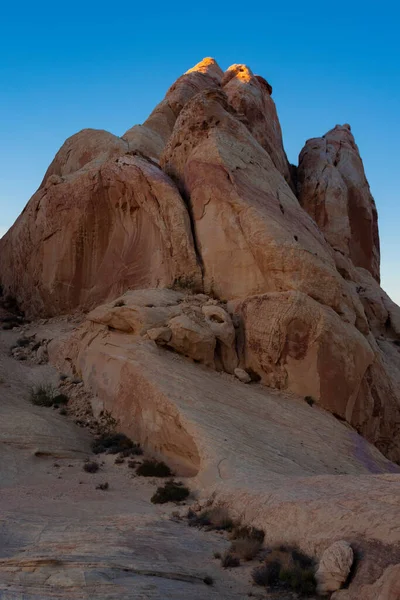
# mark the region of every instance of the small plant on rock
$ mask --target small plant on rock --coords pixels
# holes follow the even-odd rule
[[[99,437],[95,439],[92,443],[92,449],[95,454],[105,453],[110,454],[117,454],[123,451],[127,451],[131,452],[137,446],[134,442],[125,435],[121,433],[104,433]]]
[[[188,516],[189,521],[188,522],[189,526],[192,526],[201,528],[203,527],[208,530],[221,530],[232,531],[234,524],[226,508],[222,506],[217,506],[210,509],[207,509],[197,514],[190,512]]]
[[[56,395],[56,391],[51,384],[39,384],[39,385],[32,387],[30,391],[30,400],[34,405],[38,406],[51,407],[54,403],[54,399]]]
[[[154,459],[146,459],[136,470],[137,475],[148,477],[169,477],[173,475],[171,469],[162,461],[158,461]]]
[[[221,566],[224,568],[232,568],[240,566],[240,560],[237,556],[230,553],[231,552],[226,552],[223,556],[221,560]]]
[[[95,461],[88,461],[84,463],[83,468],[84,471],[90,473],[96,473],[99,469],[100,468],[98,463]]]
[[[268,587],[272,589],[279,589],[290,590],[298,594],[299,596],[306,597],[314,595],[316,591],[315,570],[314,562],[312,558],[304,554],[297,547],[281,546],[271,550],[267,556],[263,565],[255,569],[252,574],[253,580],[255,584]]]
[[[250,561],[254,559],[258,554],[261,548],[262,544],[259,540],[252,538],[240,538],[232,542],[229,552],[234,555],[245,561]]]
[[[170,480],[165,483],[163,487],[158,487],[151,499],[151,502],[155,504],[163,504],[169,502],[180,502],[186,499],[190,495],[190,490],[181,483]]]

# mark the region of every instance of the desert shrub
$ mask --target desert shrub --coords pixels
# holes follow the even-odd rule
[[[173,475],[171,469],[162,461],[158,461],[154,459],[146,459],[136,470],[137,475],[148,477],[169,477]]]
[[[207,577],[204,577],[203,582],[207,585],[212,586],[214,582],[213,578],[209,576],[205,576]]]
[[[54,399],[56,395],[56,391],[51,384],[40,384],[35,386],[30,389],[30,400],[34,405],[38,406],[51,407],[54,403]]]
[[[104,410],[99,414],[100,418],[99,429],[101,436],[106,436],[104,435],[115,433],[115,430],[118,424],[118,422],[112,415],[110,411]],[[71,383],[80,383],[80,379],[74,379]]]
[[[134,442],[125,435],[121,433],[104,433],[99,437],[95,439],[92,443],[92,451],[96,454],[104,453],[111,454],[116,454],[127,450],[131,453],[135,446],[140,446],[134,444]]]
[[[259,552],[261,548],[262,544],[259,540],[252,538],[244,538],[242,537],[232,542],[229,552],[243,560],[248,561],[252,560],[256,557]]]
[[[218,506],[213,508],[205,510],[198,514],[194,513],[189,513],[188,517],[189,519],[188,526],[203,527],[209,530],[223,530],[232,531],[234,524],[228,513],[227,509],[221,506]]]
[[[238,556],[234,555],[229,552],[226,552],[223,556],[221,560],[221,566],[224,568],[231,568],[240,566],[240,560]]]
[[[117,457],[116,457],[114,462],[116,463],[114,464],[121,464],[125,462],[125,459],[123,457],[119,456]]]
[[[237,524],[234,528],[231,535],[231,539],[238,539],[242,538],[244,539],[248,538],[249,539],[253,539],[263,543],[265,535],[264,531],[251,526]]]
[[[114,307],[120,307],[125,306],[125,301],[121,299],[121,300],[116,301],[113,306]]]
[[[313,406],[313,405],[315,402],[314,398],[311,396],[305,396],[305,400],[309,406]]]
[[[221,559],[221,553],[219,552],[214,552],[213,556],[214,556],[215,559]]]
[[[170,480],[165,483],[163,487],[158,487],[151,499],[151,502],[155,504],[163,504],[169,502],[180,502],[184,500],[189,496],[190,490],[181,483]]]
[[[84,471],[90,473],[94,473],[98,471],[99,469],[99,464],[95,461],[88,461],[84,463],[83,468]]]
[[[298,548],[289,546],[281,546],[271,550],[267,556],[263,565],[253,570],[252,576],[254,582],[258,585],[279,589],[288,589],[302,596],[306,597],[314,594],[316,590],[315,571],[315,565],[313,559],[301,552]]]
[[[60,394],[56,394],[53,398],[53,404],[64,405],[68,403],[69,399],[67,395],[62,393]]]
[[[29,345],[31,341],[31,340],[25,337],[20,337],[22,338],[18,338],[15,345],[17,347],[25,347]]]
[[[102,483],[96,486],[96,489],[102,490],[104,491],[109,489],[109,485],[108,482],[104,482],[106,483]]]

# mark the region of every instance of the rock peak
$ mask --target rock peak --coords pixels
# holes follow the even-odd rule
[[[198,63],[193,67],[186,71],[185,74],[196,72],[202,73],[210,76],[220,81],[223,75],[223,72],[214,58],[210,57],[205,57]]]

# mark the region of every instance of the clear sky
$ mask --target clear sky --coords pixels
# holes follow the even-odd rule
[[[372,191],[378,207],[382,258],[382,284],[393,298],[400,304],[400,195],[399,191],[400,139],[400,46],[399,25],[400,9],[397,2],[344,0],[333,2],[309,1],[259,2],[138,2],[134,0],[103,3],[89,0],[58,2],[22,2],[1,4],[0,23],[0,235],[11,225],[37,187],[53,156],[66,138],[82,128],[102,128],[119,135],[134,124],[142,122],[178,76],[206,56],[213,56],[224,69],[234,63],[245,63],[271,83],[283,131],[285,146],[290,161],[297,164],[297,157],[306,139],[321,135],[338,123],[350,123],[360,149]]]

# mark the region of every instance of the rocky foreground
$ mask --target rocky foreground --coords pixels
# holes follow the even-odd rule
[[[240,598],[253,591],[249,568],[217,569],[204,531],[189,529],[167,519],[169,509],[155,509],[146,498],[151,495],[146,485],[129,485],[112,463],[104,465],[112,484],[106,493],[76,482],[81,458],[90,452],[88,435],[64,418],[28,404],[26,397],[32,366],[55,378],[54,366],[63,376],[82,380],[95,417],[106,410],[120,431],[138,441],[148,454],[163,459],[190,486],[192,502],[225,507],[231,518],[264,531],[264,549],[294,544],[324,566],[324,551],[340,540],[354,556],[345,577],[337,577],[328,559],[330,584],[319,581],[318,591],[339,600],[396,600],[400,591],[400,310],[380,287],[377,213],[350,125],[337,126],[321,138],[309,140],[301,152],[298,167],[288,164],[270,84],[241,64],[222,71],[213,59],[205,59],[177,80],[143,125],[136,125],[119,138],[105,131],[85,130],[68,139],[56,155],[40,187],[9,232],[0,241],[0,276],[3,307],[1,412],[3,547],[4,598],[17,598],[29,588],[28,599],[69,598],[171,598]],[[207,569],[199,569],[197,559],[209,565],[217,585],[203,587]],[[69,462],[60,479],[51,466],[54,458]],[[10,344],[22,334],[35,342],[23,343],[8,356]],[[269,589],[264,587],[255,591],[264,598]]]

